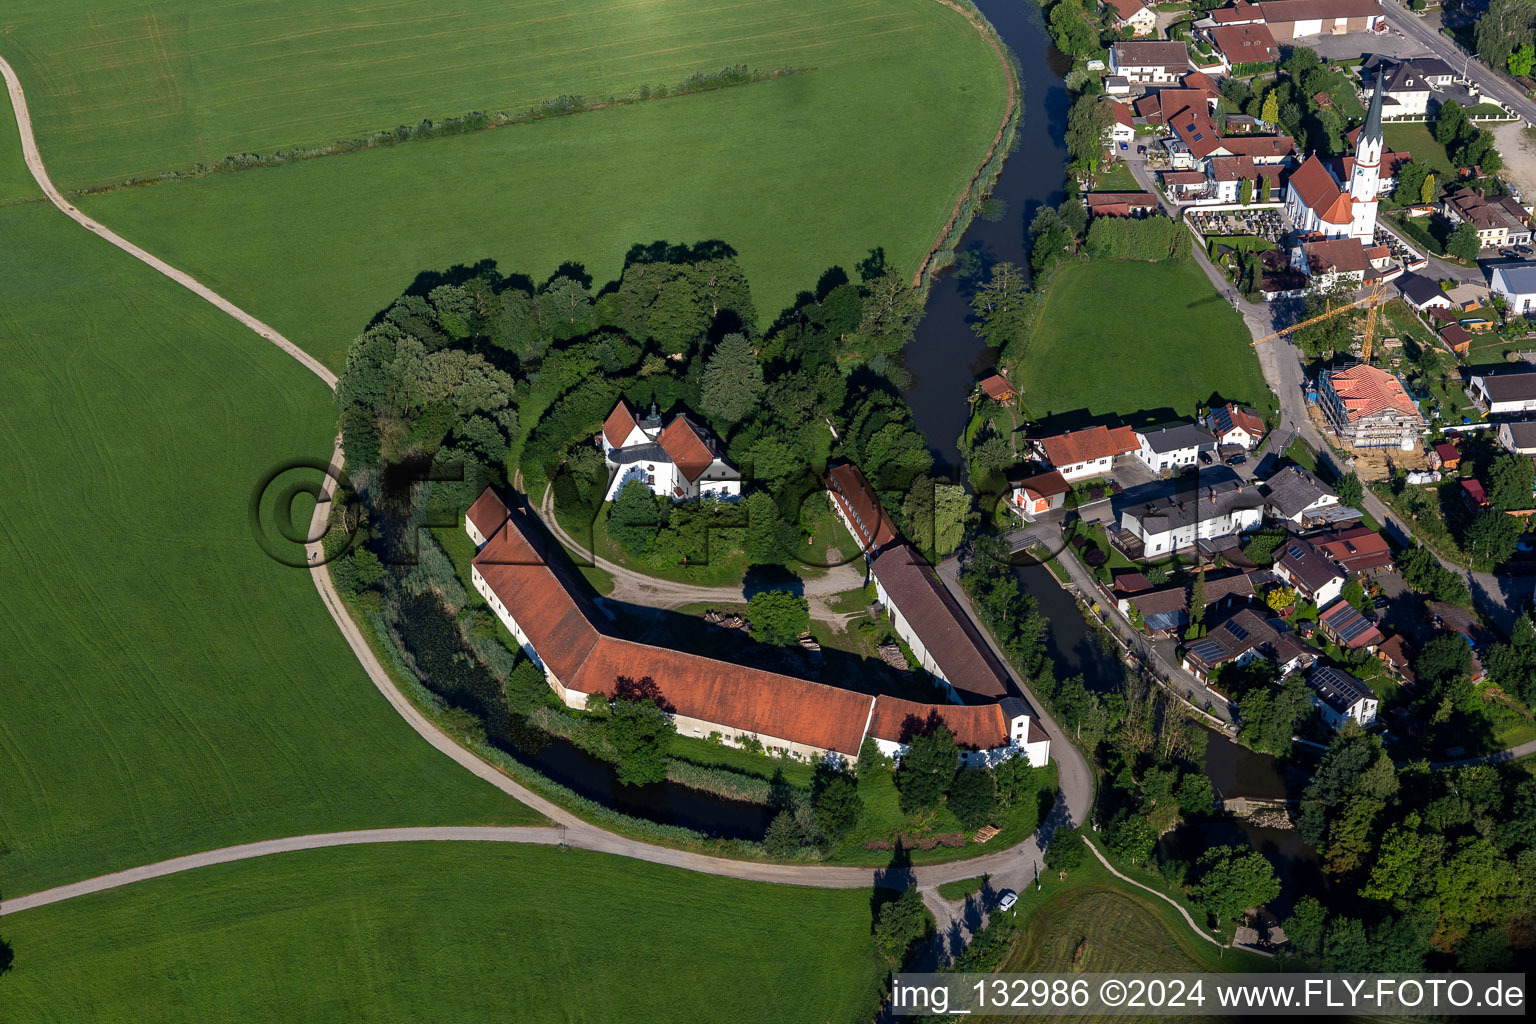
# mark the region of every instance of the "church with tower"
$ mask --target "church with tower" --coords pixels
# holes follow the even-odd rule
[[[1286,192],[1286,208],[1298,232],[1326,239],[1356,238],[1365,246],[1371,246],[1375,235],[1378,200],[1383,185],[1382,168],[1384,137],[1381,122],[1383,91],[1379,80],[1373,89],[1367,120],[1357,137],[1355,157],[1330,163],[1313,154],[1290,176]]]

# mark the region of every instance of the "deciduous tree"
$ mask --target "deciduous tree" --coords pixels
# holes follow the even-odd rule
[[[950,788],[958,769],[958,747],[946,726],[937,724],[911,738],[907,752],[902,758],[896,777],[902,811],[908,814],[936,808]]]
[[[748,603],[748,618],[752,637],[763,643],[783,645],[794,643],[809,627],[808,603],[804,597],[785,590],[769,590],[753,594]]]

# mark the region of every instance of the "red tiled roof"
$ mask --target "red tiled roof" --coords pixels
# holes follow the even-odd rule
[[[1282,157],[1291,153],[1295,148],[1294,138],[1286,136],[1272,136],[1240,135],[1238,136],[1226,136],[1221,139],[1221,147],[1233,155],[1244,155],[1254,157]]]
[[[1232,427],[1238,427],[1242,429],[1254,438],[1262,437],[1265,433],[1264,421],[1251,410],[1239,406],[1234,403],[1228,403],[1223,410]]]
[[[827,480],[831,493],[852,525],[861,548],[866,554],[874,553],[899,537],[898,533],[888,514],[860,470],[852,464],[841,464],[829,470]]]
[[[1373,415],[1390,409],[1409,414],[1417,414],[1417,408],[1396,377],[1378,368],[1364,364],[1358,364],[1345,370],[1332,373],[1329,378],[1331,387],[1344,406],[1348,420],[1352,423],[1363,417]]]
[[[1263,16],[1257,4],[1251,3],[1245,3],[1239,0],[1231,7],[1210,11],[1209,15],[1219,24],[1240,23],[1246,21],[1261,21]]]
[[[1323,240],[1303,243],[1302,250],[1312,270],[1325,273],[1330,271],[1353,272],[1362,272],[1370,269],[1370,264],[1360,240],[1352,237]]]
[[[1134,429],[1126,426],[1111,428],[1102,425],[1044,438],[1039,442],[1052,465],[1058,468],[1134,452],[1140,448]]]
[[[1255,178],[1257,174],[1255,164],[1250,156],[1231,156],[1229,157],[1212,157],[1210,162],[1213,179],[1217,181],[1238,181]]]
[[[1000,704],[938,706],[918,703],[883,695],[876,698],[868,732],[875,737],[893,742],[906,743],[912,736],[924,732],[930,715],[937,715],[961,747],[973,750],[988,750],[1006,746],[1009,742],[1008,726]]]
[[[632,409],[625,399],[621,398],[603,423],[603,434],[610,448],[619,448],[638,424]]]
[[[1163,182],[1167,185],[1192,185],[1205,183],[1206,175],[1200,171],[1166,171],[1161,173]]]
[[[1113,100],[1106,100],[1111,106],[1116,122],[1125,127],[1133,127],[1133,113],[1130,107],[1124,103]]]
[[[1220,25],[1210,30],[1211,39],[1231,64],[1271,62],[1278,58],[1278,50],[1275,40],[1266,24],[1252,24]]]
[[[1380,16],[1382,11],[1378,0],[1263,0],[1256,5],[1260,10],[1266,23],[1272,25],[1318,20],[1330,22],[1336,19],[1356,19]]]
[[[1015,391],[1011,384],[1005,378],[998,374],[992,374],[978,382],[981,388],[987,395],[995,400],[1002,401],[1013,396]]]
[[[1389,544],[1382,535],[1362,525],[1342,531],[1321,535],[1313,539],[1316,546],[1334,561],[1347,570],[1355,572],[1367,572],[1373,569],[1391,564],[1392,558]]]
[[[1049,498],[1059,494],[1065,494],[1070,490],[1070,486],[1058,471],[1053,469],[1045,473],[1026,478],[1018,482],[1017,486],[1024,489],[1038,497]]]
[[[1148,5],[1140,0],[1105,0],[1123,20],[1128,20]]]
[[[483,538],[490,539],[508,518],[508,507],[492,489],[487,488],[467,510],[466,516]]]
[[[692,423],[684,415],[679,415],[658,435],[658,443],[691,484],[714,462],[714,455]]]
[[[1181,83],[1185,89],[1197,90],[1207,97],[1219,96],[1220,90],[1215,81],[1202,71],[1190,71],[1182,78]]]
[[[914,631],[941,674],[956,690],[981,697],[995,699],[1008,696],[1010,675],[929,563],[906,542],[891,545],[872,562],[871,569],[880,586]]]
[[[1466,497],[1470,498],[1479,508],[1488,503],[1486,491],[1482,483],[1475,479],[1468,478],[1461,481],[1461,487],[1466,493]]]
[[[1290,187],[1296,191],[1302,203],[1314,212],[1326,223],[1342,225],[1352,223],[1351,198],[1341,191],[1318,156],[1313,153],[1290,177]]]
[[[678,714],[743,731],[856,755],[873,699],[868,695],[763,670],[608,636],[594,626],[599,617],[578,583],[568,577],[562,561],[546,559],[545,541],[523,511],[513,512],[474,560],[476,570],[507,608],[547,666],[566,687],[581,693],[611,692],[618,676],[651,676]]]

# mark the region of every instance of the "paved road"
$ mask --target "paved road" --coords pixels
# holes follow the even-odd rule
[[[1502,75],[1489,68],[1474,56],[1470,60],[1455,42],[1438,31],[1439,21],[1435,14],[1422,19],[1404,9],[1400,4],[1386,0],[1382,5],[1387,23],[1431,53],[1442,58],[1459,73],[1464,72],[1482,93],[1501,101],[1528,124],[1536,125],[1536,103],[1527,98],[1520,89]]]

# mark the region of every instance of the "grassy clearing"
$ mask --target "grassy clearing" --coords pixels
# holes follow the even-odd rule
[[[78,187],[216,161],[228,155],[323,143],[379,129],[478,110],[517,112],[565,94],[594,99],[647,86],[673,85],[689,75],[741,64],[756,68],[825,67],[858,56],[903,56],[927,44],[937,22],[961,20],[928,0],[880,4],[786,0],[723,7],[704,0],[622,0],[573,8],[548,0],[401,0],[392,4],[343,7],[321,0],[277,4],[255,0],[210,5],[191,0],[167,0],[148,11],[134,0],[21,0],[7,5],[6,48],[27,89],[43,148],[62,185]]]
[[[526,1021],[868,1020],[884,974],[869,935],[869,892],[770,885],[710,877],[584,851],[492,844],[426,843],[317,850],[204,869],[5,918],[6,934],[17,950],[16,969],[5,980],[8,1019],[63,1021],[140,1020],[203,1022],[245,1020],[254,1006],[268,1020],[480,1021],[492,1006],[498,1019]]]
[[[974,893],[979,892],[986,883],[989,876],[984,875],[941,884],[937,888],[938,893],[945,899],[952,901],[961,901]]]
[[[98,196],[82,204],[116,229],[198,276],[333,366],[342,366],[346,344],[423,272],[494,258],[503,270],[545,279],[565,260],[581,261],[599,284],[618,276],[630,246],[662,238],[675,242],[720,239],[737,249],[762,321],[772,318],[831,264],[851,268],[871,247],[882,246],[893,264],[911,272],[931,245],[1001,120],[1006,94],[1003,72],[989,46],[964,19],[930,0],[894,0],[864,12],[879,25],[886,10],[907,18],[883,37],[831,35],[841,42],[808,73],[750,86],[599,111],[466,135]],[[835,4],[827,15],[846,16],[846,4]]]
[[[1269,411],[1275,402],[1264,382],[1242,318],[1217,294],[1195,262],[1157,263],[1094,261],[1064,267],[1059,270],[1014,379],[1036,417],[1059,416],[1065,421],[1145,414],[1148,420],[1188,416],[1217,397]]]
[[[1443,187],[1454,182],[1457,176],[1457,170],[1450,160],[1445,147],[1434,139],[1430,126],[1422,123],[1391,123],[1383,126],[1384,145],[1392,152],[1410,152],[1416,162],[1429,165],[1433,170],[1439,186]]]
[[[211,307],[85,232],[43,203],[0,208],[0,310],[0,376],[8,384],[0,412],[7,525],[0,539],[0,657],[0,774],[10,780],[0,814],[6,896],[198,850],[277,836],[371,826],[528,822],[534,815],[423,743],[376,692],[326,614],[306,573],[269,560],[254,541],[246,515],[253,488],[270,469],[295,458],[329,456],[334,414],[325,387],[287,357]]]

